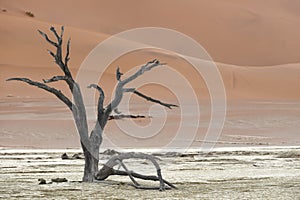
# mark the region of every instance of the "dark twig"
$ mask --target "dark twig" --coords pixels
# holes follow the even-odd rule
[[[147,118],[147,116],[141,115],[134,115],[128,114],[130,115],[121,114],[117,114],[119,115],[110,115],[108,119],[109,120],[116,120],[128,118],[136,119],[141,118]]]
[[[149,96],[145,95],[140,92],[139,92],[133,88],[127,88],[123,90],[125,91],[123,92],[131,92],[142,98],[147,99],[145,100],[150,101],[161,105],[170,109],[172,109],[172,107],[179,107],[178,105],[165,103],[159,100],[153,98]]]
[[[61,37],[58,35],[54,27],[52,26],[51,25],[50,29],[56,37],[58,42],[61,43],[62,39],[61,41],[63,35],[61,33]]]
[[[65,81],[69,78],[65,76],[55,76],[50,79],[43,79],[43,82],[46,83],[57,82],[55,81],[64,80]]]
[[[43,32],[39,30],[38,31],[46,40],[48,42],[52,45],[56,47],[58,47],[58,44],[49,39],[48,35]]]
[[[139,92],[135,90],[134,93],[135,94],[147,100],[147,101],[151,101],[152,102],[157,103],[170,109],[172,109],[172,107],[179,107],[178,105],[165,103],[160,101],[161,100],[154,99]]]
[[[70,59],[69,55],[70,53],[70,39],[69,37],[67,44],[67,46],[65,58],[65,65],[68,66],[68,62]]]

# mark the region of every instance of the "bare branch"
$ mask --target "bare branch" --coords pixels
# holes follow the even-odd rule
[[[128,118],[138,119],[139,118],[147,118],[147,116],[141,115],[133,115],[129,114],[131,115],[119,114],[117,115],[110,115],[108,119],[109,120],[116,120]],[[148,116],[149,118],[151,117],[149,116]]]
[[[120,81],[122,80],[120,79],[123,74],[123,73],[120,72],[120,68],[118,67],[117,66],[116,73],[116,78],[119,82]]]
[[[128,88],[124,89],[124,92],[131,92],[137,95],[142,98],[147,99],[145,100],[150,101],[161,105],[170,109],[172,109],[172,107],[179,107],[179,106],[174,104],[170,104],[162,102],[161,101],[145,95],[137,91],[133,88]]]
[[[51,56],[54,57],[56,63],[61,69],[65,74],[67,76],[71,78],[68,81],[69,86],[72,91],[74,83],[74,82],[71,74],[68,67],[67,66],[69,60],[70,48],[70,40],[68,41],[65,59],[63,63],[62,54],[62,44],[63,38],[62,40],[64,29],[62,26],[61,36],[60,37],[54,27],[51,27],[50,29],[53,33],[55,36],[57,40],[57,42],[50,40],[47,34],[39,30],[38,31],[46,40],[48,42],[54,46],[56,47],[56,53],[53,52],[49,50],[48,51]]]
[[[137,89],[133,88],[125,88],[124,87],[123,92],[132,92],[132,93]]]
[[[48,80],[44,80],[45,83],[52,82],[60,80],[65,80],[68,85],[73,97],[75,106],[80,109],[76,110],[76,112],[73,112],[75,119],[77,127],[81,130],[88,130],[88,128],[86,116],[86,112],[81,92],[79,85],[75,82],[69,69],[67,65],[69,59],[69,55],[70,43],[68,42],[67,46],[67,50],[65,59],[65,63],[63,62],[62,55],[62,38],[64,30],[63,26],[61,29],[61,33],[60,37],[54,27],[51,27],[50,30],[52,31],[56,38],[58,43],[51,41],[45,33],[39,30],[39,33],[51,44],[56,47],[56,53],[49,51],[50,55],[55,58],[56,63],[64,73],[65,74],[64,78],[63,76],[57,76],[52,78]],[[81,136],[86,137],[85,132],[84,134],[80,134]]]
[[[132,81],[144,73],[144,72],[149,71],[155,67],[164,65],[167,63],[160,63],[159,60],[155,59],[154,60],[149,62],[142,66],[141,67],[137,72],[124,80],[120,82],[123,86]]]
[[[64,33],[64,26],[61,26],[61,33],[60,37],[62,38]]]
[[[69,37],[67,44],[67,46],[65,58],[65,66],[68,66],[68,62],[70,59],[69,55],[70,53],[70,39]]]
[[[101,87],[95,84],[90,84],[90,85],[86,87],[88,88],[93,88],[97,89],[101,96],[102,94],[104,97],[104,93]]]
[[[51,50],[47,49],[48,53],[55,59],[55,62],[57,58],[56,57],[56,56]]]
[[[103,108],[104,110],[103,105],[103,104],[105,97],[104,92],[101,87],[95,84],[91,84],[86,88],[95,88],[97,91],[98,89],[98,91],[100,95],[98,101],[98,112],[100,111],[102,115],[103,113]]]
[[[117,108],[121,101],[123,97],[123,91],[124,93],[123,87],[128,83],[132,81],[142,75],[143,73],[152,69],[155,67],[160,66],[165,64],[163,63],[162,65],[157,59],[153,59],[155,60],[149,62],[142,66],[141,67],[138,71],[124,80],[120,80],[121,74],[118,68],[116,71],[117,80],[119,81],[116,87],[115,94],[114,98],[108,106],[106,107],[105,112],[106,117],[109,117],[110,113],[115,109]]]
[[[43,32],[39,30],[38,31],[46,40],[48,42],[52,45],[56,47],[58,47],[58,44],[49,39],[48,35]]]
[[[57,32],[53,26],[51,26],[50,29],[56,37],[59,45],[62,43],[62,37],[64,35],[61,35],[61,37],[59,36]]]
[[[74,104],[60,91],[54,88],[50,87],[45,84],[39,82],[33,81],[27,78],[9,78],[11,79],[7,79],[7,81],[13,81],[13,80],[17,81],[21,81],[37,87],[45,90],[53,94],[58,97],[61,101],[65,103],[72,112],[74,108],[76,108]]]
[[[115,94],[114,98],[109,105],[107,105],[105,109],[105,113],[106,117],[109,117],[110,113],[117,108],[121,101],[123,97],[123,85],[119,83],[121,83],[121,82],[120,80],[116,87]]]
[[[104,127],[107,122],[107,117],[105,116],[103,103],[104,103],[105,96],[104,92],[101,87],[95,84],[91,84],[86,88],[95,88],[99,93],[100,94],[98,99],[97,114],[97,123],[95,125],[94,130],[98,130],[99,128],[103,130]]]
[[[57,82],[55,81],[64,80],[65,81],[69,78],[65,76],[55,76],[50,79],[43,79],[43,82],[46,83]]]

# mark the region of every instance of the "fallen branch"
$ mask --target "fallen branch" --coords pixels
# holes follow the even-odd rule
[[[154,156],[142,153],[137,153],[131,152],[129,153],[122,153],[118,155],[116,155],[110,158],[107,162],[98,172],[95,176],[96,180],[104,180],[108,177],[112,175],[114,175],[129,176],[132,181],[135,188],[142,189],[158,189],[162,191],[166,189],[176,188],[175,186],[162,178],[161,170],[159,165],[156,160],[160,159]],[[148,176],[144,175],[131,171],[128,170],[126,166],[123,162],[123,160],[128,159],[132,159],[130,158],[141,159],[145,159],[150,160],[155,167],[157,172],[157,176]],[[146,187],[142,186],[135,181],[134,178],[137,178],[145,180],[159,181],[160,183],[159,187]],[[117,165],[121,165],[125,171],[117,170],[116,171],[113,167]],[[165,185],[166,184],[171,188],[166,188]]]
[[[158,181],[159,181],[158,177],[157,176],[149,175],[144,175],[131,171],[131,176],[133,176],[133,177],[145,180]],[[127,173],[123,171],[118,170],[114,170],[114,173],[116,173],[111,175],[114,175],[127,176]],[[171,183],[164,179],[163,178],[164,183],[165,183],[171,187],[172,188],[176,189],[176,186],[175,186]]]

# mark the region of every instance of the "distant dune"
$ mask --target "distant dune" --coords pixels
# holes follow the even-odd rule
[[[29,76],[35,79],[47,78],[58,72],[46,50],[50,46],[37,34],[37,29],[46,30],[53,24],[58,28],[62,24],[66,26],[66,37],[72,37],[71,56],[71,68],[75,72],[89,52],[100,42],[111,35],[132,28],[150,26],[171,28],[186,34],[190,36],[203,45],[215,62],[216,61],[225,83],[227,96],[233,99],[299,99],[300,75],[300,25],[300,5],[299,1],[279,0],[271,0],[261,1],[257,0],[245,1],[231,0],[227,1],[211,0],[196,1],[192,0],[141,1],[137,0],[121,1],[99,1],[95,0],[83,1],[73,1],[69,0],[61,1],[40,1],[34,0],[20,1],[1,0],[0,5],[0,21],[2,25],[0,29],[0,80],[1,98],[9,95],[20,96],[41,96],[35,91],[25,90],[15,83],[7,83],[3,80],[12,76]],[[131,63],[142,63],[154,57],[150,55],[142,57],[131,56],[131,61],[122,62],[117,60],[114,64],[127,65]],[[170,57],[166,58],[162,54],[161,59],[172,62]],[[25,12],[33,13],[34,17],[27,16]],[[180,61],[183,68],[188,63]],[[208,98],[208,93],[202,95]],[[189,76],[187,72],[184,76]],[[108,73],[108,77],[113,75]]]
[[[300,1],[294,0],[168,0],[161,1],[122,0],[63,0],[42,1],[36,0],[0,0],[0,134],[1,146],[39,148],[55,148],[78,147],[79,142],[70,112],[52,95],[22,83],[4,81],[11,77],[29,77],[34,80],[40,80],[62,74],[46,51],[53,48],[38,34],[37,29],[50,33],[49,28],[54,25],[58,30],[61,25],[65,25],[65,41],[71,36],[70,68],[75,77],[83,61],[96,45],[113,35],[129,29],[140,27],[161,27],[173,29],[191,37],[204,47],[218,68],[224,83],[227,99],[227,115],[224,127],[218,145],[299,145],[300,73]],[[179,79],[169,76],[168,71],[163,69],[147,73],[142,80],[153,77],[171,83],[166,87],[156,88],[157,84],[147,84],[138,89],[146,94],[168,102],[179,104],[181,99],[175,95],[181,94],[184,102],[179,109],[173,109],[162,129],[158,135],[142,142],[128,137],[113,123],[108,124],[105,135],[114,141],[123,141],[125,146],[146,147],[156,145],[167,144],[180,125],[180,120],[184,117],[188,117],[188,123],[183,124],[187,135],[191,134],[195,128],[197,132],[193,141],[196,148],[203,140],[209,124],[212,110],[209,91],[204,78],[214,82],[214,77],[202,77],[186,60],[172,53],[153,49],[148,49],[129,53],[114,60],[105,70],[99,82],[106,95],[106,104],[109,100],[116,82],[115,73],[116,66],[120,66],[122,72],[126,73],[136,66],[156,58],[165,62],[190,83],[201,108],[200,127],[190,121],[196,118],[195,104],[189,102],[194,96],[189,95]],[[133,98],[133,112],[139,114],[147,114],[151,105],[137,98]],[[98,63],[99,69],[86,70],[88,81],[105,67]],[[67,92],[65,84],[59,82],[52,85]],[[148,125],[149,121],[135,121],[143,127]],[[158,114],[153,119],[163,123],[163,117]],[[208,69],[207,61],[203,62],[202,69]],[[82,91],[87,92],[86,85],[82,84]],[[136,130],[137,134],[143,134],[143,131]],[[95,123],[89,115],[90,123]],[[183,105],[188,107],[183,112]],[[119,42],[115,47],[120,48]],[[219,112],[218,105],[215,111]],[[93,108],[87,103],[89,109]]]

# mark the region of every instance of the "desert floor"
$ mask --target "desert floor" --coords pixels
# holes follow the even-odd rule
[[[0,149],[1,171],[0,197],[7,199],[118,199],[239,199],[299,199],[300,175],[299,148],[291,147],[239,148],[222,148],[216,149],[208,154],[193,151],[183,154],[177,153],[154,153],[163,161],[159,161],[164,177],[179,188],[162,192],[155,190],[140,190],[133,187],[128,177],[110,177],[105,181],[97,183],[80,183],[83,167],[83,160],[61,160],[60,155],[65,152],[71,155],[81,150],[71,149],[66,150],[50,149],[23,150],[19,149]],[[129,169],[145,174],[154,175],[156,170],[150,163],[143,160],[126,160],[126,164]],[[38,178],[44,178],[49,183],[54,178],[67,178],[69,182],[39,185]],[[145,186],[158,186],[158,182],[137,181]],[[101,154],[100,164],[104,164],[109,156]]]

